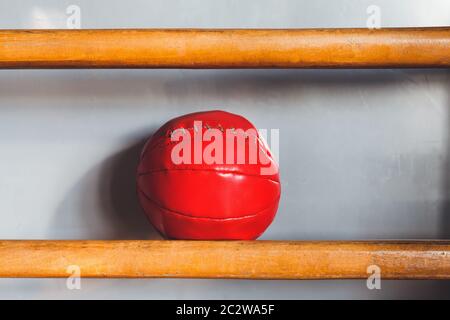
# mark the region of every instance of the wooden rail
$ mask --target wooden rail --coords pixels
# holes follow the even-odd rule
[[[374,265],[380,268],[382,279],[450,279],[450,241],[396,241],[366,242],[324,241],[312,242],[290,241],[250,241],[246,242],[210,241],[57,241],[5,240],[0,242],[0,277],[67,277],[75,270],[72,266],[79,266],[82,277],[115,278],[134,278],[149,277],[172,278],[231,278],[254,279],[359,279],[368,278],[368,267]]]
[[[406,28],[371,30],[367,29],[288,29],[284,30],[226,29],[213,30],[203,29],[135,29],[100,30],[0,30],[0,68],[378,68],[417,67],[450,67],[450,27],[438,28]]]

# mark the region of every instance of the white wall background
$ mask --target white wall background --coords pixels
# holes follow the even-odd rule
[[[145,138],[171,117],[195,111],[220,108],[246,116],[260,128],[279,128],[283,194],[277,218],[262,239],[371,239],[450,238],[450,142],[449,138],[450,74],[449,70],[316,70],[221,70],[198,71],[192,70],[79,70],[39,71],[1,70],[0,78],[0,239],[147,239],[158,238],[139,209],[134,191],[134,171],[139,151]],[[368,16],[366,10],[371,4],[381,7],[381,27],[450,25],[450,1],[446,0],[314,0],[258,0],[232,1],[170,0],[24,1],[2,0],[0,4],[0,28],[65,28],[67,24],[66,8],[74,4],[81,8],[81,28],[176,27],[246,28],[365,27]],[[382,290],[369,291],[363,281],[240,281],[212,280],[82,280],[82,290],[67,290],[64,279],[0,279],[0,298],[112,299],[123,298],[145,299],[248,298],[450,298],[450,283],[433,281],[383,281]]]

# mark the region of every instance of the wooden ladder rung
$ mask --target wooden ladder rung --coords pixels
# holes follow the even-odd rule
[[[111,241],[89,240],[62,240],[58,241],[36,240],[1,240],[0,245],[0,277],[67,277],[78,268],[81,277],[110,278],[143,278],[147,277],[170,278],[226,278],[249,279],[363,279],[368,277],[373,270],[379,270],[382,279],[450,279],[450,241],[193,241],[115,240]]]
[[[351,68],[450,67],[450,27],[432,27],[428,28],[397,28],[373,30],[365,29],[194,29],[131,29],[95,30],[0,30],[0,68]]]

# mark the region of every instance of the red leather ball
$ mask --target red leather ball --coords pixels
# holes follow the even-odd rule
[[[218,240],[249,240],[258,238],[272,222],[276,213],[280,197],[280,184],[278,167],[267,145],[256,129],[248,120],[241,116],[222,111],[209,111],[189,114],[171,120],[161,127],[147,142],[142,152],[137,173],[137,186],[139,199],[142,207],[151,222],[162,234],[175,239]]]

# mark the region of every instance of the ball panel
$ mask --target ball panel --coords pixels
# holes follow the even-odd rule
[[[278,182],[270,180],[263,176],[255,176],[213,171],[185,170],[172,170],[166,171],[154,172],[148,175],[139,176],[138,185],[141,191],[158,205],[171,211],[178,212],[184,215],[203,218],[232,218],[246,216],[257,213],[271,206],[278,200],[280,193],[280,186]]]
[[[220,128],[224,129],[231,128],[240,128],[244,130],[256,127],[242,116],[218,110],[213,111],[197,112],[181,116],[173,119],[167,122],[155,132],[144,148],[141,155],[142,159],[146,154],[146,153],[159,146],[167,144],[170,140],[170,135],[174,130],[182,128],[186,129],[193,128],[195,121],[202,121],[204,125],[215,128]]]
[[[152,213],[147,215],[152,224],[163,234],[173,239],[212,240],[255,240],[264,232],[273,220],[278,207],[278,200],[270,207],[262,211],[255,215],[239,218],[223,219],[197,218],[185,216],[160,207],[150,200],[140,191],[140,200],[145,212]]]
[[[247,174],[260,175],[263,168],[274,167],[273,174],[267,175],[273,180],[279,181],[278,166],[266,146],[255,127],[243,117],[229,113],[220,111],[197,113],[172,120],[167,123],[154,134],[144,148],[138,168],[138,174],[145,174],[155,171],[175,169],[192,169],[199,170],[203,169],[225,171]],[[206,164],[203,158],[200,164],[195,163],[194,158],[194,121],[202,121],[203,125],[201,129],[202,134],[207,130],[213,128],[220,128],[223,132],[223,156],[221,162]],[[171,133],[176,129],[184,128],[191,135],[191,155],[189,163],[174,163],[172,149],[179,143],[176,141],[171,141]],[[245,149],[238,150],[238,137],[242,138],[243,134],[236,134],[236,138],[230,146],[226,144],[226,129],[238,129],[247,130],[252,129],[255,134],[252,138],[257,147],[257,152],[252,154],[256,159],[257,163],[251,163],[250,158],[250,143],[248,138],[245,143]],[[211,143],[208,141],[202,141],[201,155],[204,155],[205,148]],[[244,163],[239,163],[237,155],[242,153],[246,156]],[[227,152],[233,152],[233,162],[227,163]],[[261,163],[261,157],[270,162],[268,163]]]

